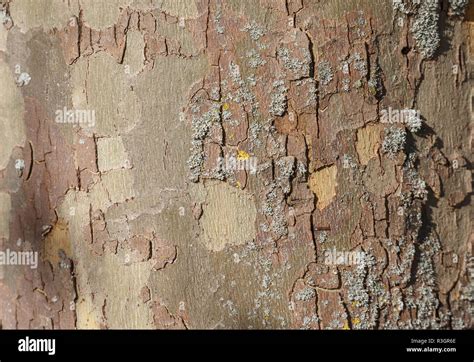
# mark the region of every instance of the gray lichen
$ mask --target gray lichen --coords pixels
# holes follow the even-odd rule
[[[404,14],[409,14],[410,12],[405,3],[404,0],[393,0],[392,2],[392,6],[394,10],[394,11],[398,11]]]
[[[290,50],[286,48],[279,48],[277,52],[278,59],[283,65],[287,69],[295,73],[309,74],[310,67],[312,62],[311,55],[308,49],[300,49],[303,54],[303,60],[299,59],[300,58],[291,57]]]
[[[435,328],[439,328],[440,327],[438,318],[436,316],[439,303],[436,285],[436,277],[433,259],[440,250],[440,244],[436,237],[431,236],[423,241],[419,247],[420,254],[416,271],[417,288],[415,290],[415,297],[411,302],[415,304],[417,313],[416,318],[413,322],[414,327],[422,329]]]
[[[406,141],[406,133],[405,129],[397,127],[392,127],[385,129],[385,136],[384,140],[382,144],[382,151],[390,157],[394,157],[398,152],[404,149]]]
[[[251,39],[255,41],[258,41],[261,37],[265,35],[265,29],[261,26],[256,23],[257,22],[253,22],[248,24],[241,30],[249,33]]]
[[[330,64],[326,61],[321,61],[323,62],[318,63],[318,78],[322,85],[326,85],[330,83],[333,80],[334,76],[333,71]]]
[[[295,158],[290,156],[285,157],[281,158],[275,163],[278,167],[279,171],[279,177],[289,179],[287,178],[291,178],[294,175],[295,171]]]
[[[262,203],[261,212],[266,216],[273,216],[274,212],[274,208],[273,206],[276,202],[277,198],[276,191],[276,184],[272,183],[268,188],[265,194],[265,197]]]
[[[191,144],[191,153],[187,163],[190,173],[189,179],[193,182],[198,182],[202,166],[205,160],[205,156],[203,150],[204,141],[208,134],[213,124],[221,121],[220,109],[220,105],[216,103],[212,105],[210,110],[200,116],[193,115],[192,122],[193,137]],[[195,107],[196,112],[200,107]]]
[[[198,182],[201,172],[201,168],[204,161],[203,145],[202,141],[192,141],[191,154],[187,162],[188,167],[190,170],[190,174],[189,179],[193,182]]]
[[[219,34],[223,34],[225,30],[224,25],[223,27],[220,21],[222,17],[222,14],[221,3],[217,4],[217,7],[214,20],[216,31]]]
[[[4,9],[0,9],[0,23],[3,24],[7,23],[7,22],[11,21],[11,19],[6,10]]]
[[[229,69],[230,75],[234,83],[239,84],[243,81],[242,80],[239,66],[238,65],[231,61],[229,65]]]
[[[16,81],[17,86],[21,87],[29,84],[31,80],[31,76],[27,73],[26,72],[22,72],[18,77]]]
[[[344,154],[342,160],[343,168],[347,169],[349,168],[353,169],[357,168],[357,164],[350,155],[346,154]]]
[[[25,161],[22,159],[17,159],[15,162],[15,168],[17,172],[19,175],[20,176],[22,175],[25,168]]]
[[[263,128],[261,124],[257,122],[255,122],[250,125],[249,130],[250,149],[252,150],[254,147],[258,147],[262,145],[262,141],[258,138]]]
[[[432,58],[435,54],[440,45],[439,22],[440,0],[425,0],[421,1],[417,0],[393,0],[393,6],[394,10],[414,17],[410,30],[421,54],[425,58]],[[457,0],[452,2],[451,6],[454,11],[461,11],[463,0]]]
[[[203,140],[207,135],[213,123],[221,119],[220,118],[219,107],[214,106],[213,108],[204,114],[200,117],[193,117],[192,121],[193,139],[196,140]]]
[[[422,127],[422,120],[418,112],[412,110],[406,114],[406,118],[405,121],[408,128],[412,133],[417,133]]]
[[[249,66],[252,68],[256,68],[260,66],[262,66],[266,64],[266,60],[262,59],[260,54],[254,49],[253,49],[249,51],[248,51],[246,55],[249,60],[248,61]]]
[[[307,169],[306,165],[302,162],[298,160],[297,163],[297,173],[298,177],[300,177],[305,178],[307,174]]]
[[[316,106],[317,104],[317,94],[318,90],[317,89],[317,85],[315,80],[311,78],[310,78],[303,80],[303,83],[308,83],[308,92],[306,102],[306,106]]]
[[[366,60],[364,60],[360,54],[360,53],[357,52],[353,54],[353,55],[350,59],[354,64],[354,68],[359,72],[361,77],[364,78],[366,77],[368,73],[367,64]]]
[[[282,116],[285,112],[287,108],[287,92],[288,90],[283,80],[278,80],[273,83],[273,87],[274,91],[271,96],[271,103],[269,109],[269,113],[274,116]]]
[[[421,2],[420,7],[411,28],[411,30],[422,55],[427,58],[433,57],[440,44],[439,25],[439,0],[425,0]]]
[[[382,73],[381,69],[378,63],[376,63],[372,68],[371,66],[371,71],[370,78],[368,82],[368,87],[370,94],[378,98],[382,97],[383,93],[383,86],[382,77],[381,73]]]
[[[404,165],[403,169],[404,173],[404,177],[407,183],[411,186],[409,193],[403,193],[401,196],[401,200],[405,209],[412,207],[413,198],[417,199],[426,200],[426,198],[428,193],[426,181],[422,180],[415,167],[416,157],[416,153],[410,153],[407,158]]]
[[[246,103],[249,105],[253,115],[257,116],[259,105],[257,101],[255,96],[250,89],[250,86],[253,86],[253,82],[256,80],[251,76],[247,78],[249,84],[243,80],[241,75],[240,68],[238,65],[231,61],[229,65],[229,70],[230,76],[233,82],[237,86],[237,90],[235,93],[227,92],[226,96],[225,101],[240,103]],[[227,85],[223,84],[224,88]]]
[[[419,178],[417,178],[412,181],[412,189],[414,197],[420,199],[425,200],[428,193],[427,189],[426,188],[426,182]]]
[[[254,74],[252,74],[247,77],[247,82],[251,87],[255,87],[257,84],[257,80]]]
[[[377,320],[383,301],[388,299],[389,295],[380,276],[377,275],[376,270],[377,261],[373,254],[369,250],[364,252],[364,256],[361,263],[358,263],[354,271],[343,271],[343,282],[348,291],[348,299],[358,308],[360,312],[359,316],[360,322],[355,328],[360,329],[367,329],[374,328],[377,324]]]
[[[307,301],[313,299],[311,298],[315,298],[316,294],[314,289],[307,287],[303,289],[295,294],[295,300],[298,301]]]
[[[469,0],[449,0],[449,2],[450,8],[453,14],[457,16],[463,16],[466,10]]]
[[[355,81],[354,84],[354,88],[356,89],[360,89],[363,85],[362,80],[358,79],[360,80]]]
[[[350,80],[351,79],[345,78],[342,80],[343,86],[342,88],[344,92],[349,92],[350,90]]]
[[[319,243],[323,244],[324,243],[328,240],[328,233],[325,231],[321,231],[319,234],[318,239]]]
[[[288,226],[286,218],[284,213],[283,210],[282,204],[279,204],[275,207],[274,212],[275,210],[271,224],[271,229],[272,231],[275,235],[277,239],[279,239],[284,236],[288,235]]]
[[[276,163],[277,169],[278,167],[277,173],[277,177],[276,181],[282,190],[284,194],[289,194],[291,191],[291,180],[295,174],[295,167],[296,161],[295,157],[291,156],[287,156],[279,159]]]

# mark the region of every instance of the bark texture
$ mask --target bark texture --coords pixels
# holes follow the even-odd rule
[[[474,41],[474,7],[463,0],[392,1],[348,0],[0,0],[0,250],[38,251],[39,267],[0,265],[0,327],[6,328],[304,328],[309,329],[470,328],[472,323],[473,271],[471,212],[474,95],[472,85]],[[362,262],[328,262],[328,256],[360,253]],[[397,110],[419,110],[405,119],[397,118]]]

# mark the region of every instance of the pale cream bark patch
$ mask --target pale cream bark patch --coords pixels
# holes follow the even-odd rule
[[[22,32],[26,32],[31,29],[39,27],[48,30],[55,28],[61,29],[66,25],[71,17],[79,15],[79,7],[77,1],[49,0],[23,0],[19,1],[12,1],[10,4],[10,13],[13,20],[14,24],[20,28]],[[101,2],[97,1],[94,3],[101,3],[106,4],[106,2]]]
[[[74,87],[72,95],[74,108],[82,110],[89,110],[95,112],[95,125],[92,131],[99,136],[111,136],[116,134],[126,133],[133,129],[140,119],[141,108],[139,100],[128,84],[128,77],[123,66],[119,64],[110,56],[104,53],[99,53],[88,58],[79,60],[74,66],[72,72],[72,83]]]
[[[162,6],[162,11],[173,16],[188,18],[198,18],[199,14],[196,4],[194,0],[164,0]]]
[[[1,192],[0,195],[0,238],[8,239],[10,235],[9,228],[10,219],[11,203],[11,198],[9,194]]]
[[[104,172],[116,169],[122,169],[130,167],[130,162],[127,154],[121,137],[115,137],[111,138],[99,138],[97,141],[97,155],[99,171]]]
[[[7,46],[8,30],[3,26],[0,26],[0,51],[6,52]]]
[[[239,190],[224,183],[220,183],[210,184],[207,188],[208,193],[206,203],[203,209],[203,215],[201,221],[203,232],[201,239],[205,246],[212,251],[220,251],[226,248],[227,245],[241,245],[255,238],[256,228],[255,230],[256,210],[255,203],[247,192]]]
[[[2,139],[0,150],[0,170],[5,169],[9,161],[12,149],[17,146],[22,147],[25,141],[25,130],[23,121],[24,103],[21,93],[16,85],[13,75],[6,63],[0,59],[0,78],[2,81],[2,85],[0,88],[0,132]]]
[[[145,45],[144,41],[143,36],[140,32],[136,31],[132,31],[127,33],[127,37],[126,50],[124,57],[123,63],[125,68],[125,73],[131,76],[135,76],[137,74],[143,69],[144,65],[144,51]]]
[[[105,210],[113,204],[116,203],[121,203],[132,198],[135,194],[133,186],[133,176],[130,170],[113,170],[101,176],[102,181],[94,186],[89,194],[94,210],[99,210],[97,209]]]
[[[84,18],[85,23],[96,29],[101,29],[106,28],[115,24],[119,16],[120,12],[120,8],[124,8],[128,6],[131,2],[131,0],[117,0],[107,1],[85,0],[80,0],[81,8],[83,12]]]
[[[337,178],[337,168],[334,164],[333,166],[326,167],[311,174],[309,182],[309,186],[312,191],[316,194],[317,198],[317,205],[318,209],[322,210],[328,206],[336,195]]]
[[[359,160],[362,165],[367,165],[370,159],[377,157],[377,151],[380,145],[380,132],[383,127],[379,124],[369,124],[357,130],[357,138],[356,149],[358,154]]]

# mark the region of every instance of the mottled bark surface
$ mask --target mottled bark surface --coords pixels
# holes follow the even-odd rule
[[[473,100],[474,8],[465,1],[445,0],[414,1],[278,0],[0,0],[0,250],[39,252],[39,267],[0,265],[0,322],[2,328],[303,328],[307,329],[470,328],[473,293],[472,284],[471,175]],[[328,262],[329,251],[364,256],[359,262]],[[401,122],[385,113],[405,109],[420,111]]]

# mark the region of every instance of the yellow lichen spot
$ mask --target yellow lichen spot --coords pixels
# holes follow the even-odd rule
[[[349,321],[345,321],[343,328],[343,330],[350,330],[350,328],[348,322]]]
[[[222,108],[223,110],[224,111],[230,110],[229,109],[229,104],[228,103],[224,103]]]
[[[357,317],[355,317],[353,321],[354,326],[355,325],[359,325],[361,322],[359,318]]]
[[[236,183],[236,187],[240,189],[241,189],[241,184],[238,180]]]
[[[237,159],[240,161],[244,160],[248,160],[250,157],[250,156],[246,151],[240,150],[238,152]]]
[[[377,94],[377,91],[375,86],[371,85],[369,85],[368,89],[370,94],[374,96]]]

